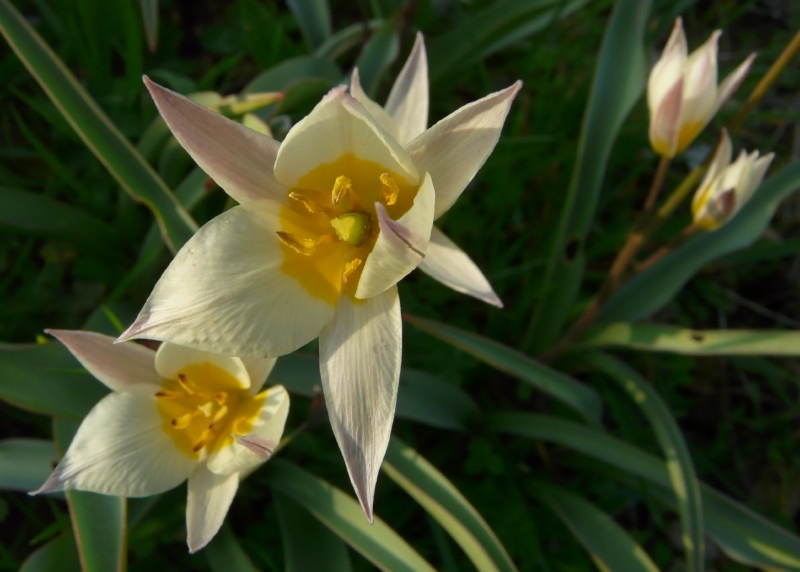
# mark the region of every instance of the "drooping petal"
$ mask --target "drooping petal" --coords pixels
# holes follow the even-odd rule
[[[380,127],[364,107],[353,97],[347,94],[343,86],[331,90],[313,110],[290,130],[280,147],[275,163],[275,175],[278,181],[288,187],[296,187],[311,170],[322,164],[333,163],[345,155],[352,154],[359,159],[375,162],[406,180],[397,183],[416,185],[419,179],[418,171],[408,154],[393,137]],[[314,189],[330,193],[330,187]]]
[[[227,475],[218,475],[208,470],[204,463],[200,463],[191,474],[188,479],[188,491],[186,515],[187,533],[187,542],[190,553],[195,553],[207,545],[217,533],[222,525],[238,488],[239,480],[238,472]]]
[[[683,30],[681,18],[677,18],[670,37],[659,60],[654,66],[649,76],[647,94],[649,109],[652,117],[661,105],[663,100],[674,86],[683,76],[683,71],[687,58],[688,50],[687,41]]]
[[[250,388],[251,382],[249,373],[242,360],[237,357],[229,357],[183,346],[172,343],[164,342],[159,348],[156,354],[155,363],[156,371],[165,379],[176,379],[179,373],[188,366],[209,363],[226,372],[238,381],[242,389]]]
[[[522,85],[520,80],[511,86],[465,106],[437,123],[408,144],[407,149],[420,172],[430,172],[436,191],[435,219],[440,217],[451,207],[494,149],[512,102]]]
[[[196,461],[181,452],[163,428],[164,420],[159,412],[154,391],[147,386],[136,386],[126,391],[111,393],[102,399],[90,412],[80,426],[67,452],[50,477],[36,493],[75,489],[110,495],[133,497],[149,496],[169,490],[184,481],[196,465]]]
[[[363,302],[354,302],[343,295],[333,320],[320,336],[320,367],[324,394],[333,431],[344,458],[351,481],[367,518],[372,522],[374,490],[380,466],[388,444],[396,403],[401,359],[402,329],[399,299],[396,286]]]
[[[418,32],[412,51],[397,78],[391,90],[385,106],[386,111],[393,117],[397,127],[398,134],[397,139],[403,146],[424,132],[427,126],[429,107],[429,91],[427,59],[423,35]]]
[[[145,76],[144,81],[154,100],[161,115],[178,141],[206,173],[234,199],[240,203],[267,198],[285,200],[288,191],[274,179],[273,167],[279,146],[278,142],[191,101],[186,98],[155,83]]]
[[[675,157],[680,129],[680,118],[683,101],[683,78],[679,78],[673,86],[662,99],[659,106],[651,116],[649,134],[651,145],[658,154],[668,157]]]
[[[151,384],[160,385],[161,379],[154,367],[155,352],[139,344],[132,343],[116,344],[113,337],[93,332],[62,330],[44,330],[62,342],[85,368],[97,379],[114,391],[121,391],[135,384]]]
[[[232,445],[226,446],[210,455],[207,461],[208,469],[215,473],[224,475],[248,470],[266,461],[275,450],[280,442],[288,415],[290,403],[289,396],[283,386],[277,385],[267,389],[266,397],[257,418],[253,422],[252,428],[246,435],[236,435],[237,439]]]
[[[469,257],[451,240],[440,230],[434,226],[425,256],[418,268],[438,281],[456,291],[476,298],[496,307],[503,308],[502,303],[481,271]]]
[[[366,260],[356,291],[356,297],[362,299],[370,298],[393,286],[420,264],[425,254],[432,230],[435,199],[435,192],[430,174],[426,173],[411,208],[396,221],[392,220],[381,203],[376,203],[376,214],[380,228],[380,232],[372,251]]]
[[[252,357],[272,357],[289,353],[314,339],[333,316],[334,308],[330,303],[312,296],[294,279],[281,271],[284,254],[276,234],[281,228],[279,218],[280,204],[267,199],[232,208],[204,225],[183,247],[161,277],[135,322],[119,339],[145,338],[162,340],[219,354]]]
[[[683,151],[710,120],[716,108],[717,100],[717,61],[718,39],[722,32],[718,30],[713,33],[706,43],[692,53],[687,61],[684,75],[683,96],[683,104],[681,112],[681,120],[682,132],[679,137],[678,152]]]
[[[747,58],[732,72],[723,80],[718,89],[717,94],[717,98],[714,111],[715,114],[720,108],[732,95],[738,88],[748,73],[757,54],[753,53]]]
[[[390,135],[396,140],[398,140],[398,127],[393,118],[378,104],[370,99],[361,86],[359,76],[358,69],[354,68],[351,76],[350,95],[363,105],[366,110],[383,130]]]
[[[248,371],[251,382],[249,393],[250,397],[260,392],[261,388],[266,381],[269,375],[277,362],[277,358],[250,358],[246,357],[241,359]]]

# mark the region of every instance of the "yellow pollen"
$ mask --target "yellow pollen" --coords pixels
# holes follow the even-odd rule
[[[362,264],[363,262],[360,258],[356,258],[346,264],[343,272],[342,279],[344,283],[347,283],[349,279]]]
[[[328,214],[329,210],[310,199],[304,195],[301,194],[294,191],[292,191],[288,194],[289,198],[297,201],[301,203],[308,211],[308,212],[313,214],[322,212],[323,213]]]
[[[351,179],[343,175],[339,175],[335,180],[332,192],[331,199],[333,205],[337,205],[343,197],[345,193],[354,191],[353,190]]]
[[[172,420],[172,424],[175,428],[180,429],[184,429],[188,427],[195,416],[196,411],[195,413],[188,413],[176,418]]]
[[[283,244],[284,244],[292,249],[296,252],[307,256],[311,255],[314,251],[317,241],[310,239],[296,237],[288,233],[281,231],[277,231],[276,233]]]
[[[398,186],[389,174],[390,173],[382,173],[379,178],[383,186],[381,194],[381,201],[388,206],[394,205],[396,203],[400,190]]]

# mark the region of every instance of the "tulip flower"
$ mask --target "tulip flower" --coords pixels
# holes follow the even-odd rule
[[[756,54],[752,54],[717,86],[717,61],[718,41],[721,31],[715,31],[705,44],[688,55],[687,41],[682,26],[682,20],[678,18],[662,55],[650,73],[647,93],[650,112],[650,127],[649,134],[652,147],[660,155],[671,158],[685,150],[739,86],[751,67]]]
[[[741,207],[750,199],[761,182],[774,156],[773,152],[759,158],[759,152],[755,151],[749,154],[743,149],[736,161],[731,164],[732,152],[731,141],[726,131],[723,131],[722,138],[704,179],[693,197],[692,210],[695,225],[706,230],[714,230],[730,220]]]
[[[225,357],[168,343],[162,344],[157,352],[135,343],[115,344],[114,338],[91,332],[50,330],[72,353],[87,370],[113,391],[95,405],[83,421],[66,453],[44,485],[32,494],[74,489],[124,497],[138,497],[154,495],[173,488],[188,479],[187,523],[188,543],[191,553],[201,549],[213,538],[222,524],[242,477],[270,457],[281,439],[289,408],[288,394],[281,385],[262,391],[262,387],[276,360]]]
[[[196,104],[144,78],[161,114],[174,135],[203,170],[239,204],[208,222],[185,244],[159,280],[136,320],[118,341],[148,337],[225,355],[274,357],[289,353],[319,337],[320,369],[329,417],[352,483],[367,518],[372,521],[374,488],[392,428],[399,380],[402,324],[396,283],[427,259],[426,271],[455,288],[490,301],[496,299],[482,275],[455,245],[433,229],[433,221],[449,209],[493,150],[520,82],[465,106],[427,130],[427,82],[424,50],[421,39],[392,89],[387,107],[392,123],[372,105],[338,87],[331,90],[306,118],[295,124],[281,144]]]

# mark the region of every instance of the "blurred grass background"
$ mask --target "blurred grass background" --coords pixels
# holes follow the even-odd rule
[[[382,103],[419,29],[425,34],[431,66],[431,124],[464,104],[522,78],[524,83],[493,156],[440,225],[482,268],[507,307],[501,311],[456,294],[417,271],[400,285],[403,311],[474,331],[518,348],[538,296],[545,261],[568,184],[586,100],[611,1],[558,2],[539,32],[514,39],[525,19],[511,17],[523,2],[439,0],[332,0],[333,31],[363,22],[364,28],[330,65],[312,70],[322,80],[301,85],[285,114],[274,115],[270,124],[278,137],[313,106],[315,99],[357,63],[375,67],[375,98]],[[168,256],[165,251],[150,272],[131,274],[153,217],[128,197],[76,135],[5,42],[0,54],[0,341],[31,342],[47,327],[78,328],[104,303],[126,324],[140,307]],[[310,50],[295,17],[282,1],[160,0],[156,51],[148,50],[139,3],[127,0],[14,0],[130,142],[141,142],[157,111],[140,83],[143,73],[183,94],[207,90],[236,94],[266,70],[273,70],[265,85],[278,85]],[[651,380],[680,422],[702,479],[795,532],[800,524],[799,361],[758,358],[694,358],[671,355],[629,354],[624,357]],[[665,570],[677,569],[680,545],[678,520],[635,487],[600,477],[611,469],[587,458],[532,441],[486,434],[477,426],[466,436],[396,421],[394,432],[444,472],[485,517],[521,570],[587,570],[594,565],[559,520],[537,502],[528,477],[540,474],[579,491],[613,515]],[[658,315],[659,321],[698,328],[759,327],[796,329],[800,323],[800,204],[795,196],[786,201],[757,245],[706,268]],[[800,26],[800,4],[790,0],[656,0],[647,33],[653,64],[677,15],[682,13],[691,48],[700,45],[715,28],[725,29],[720,44],[721,77],[754,50],[760,54],[749,77],[712,125],[724,125]],[[648,111],[642,98],[624,124],[610,160],[597,217],[586,245],[589,265],[580,300],[588,303],[635,219],[657,161],[647,142]],[[404,363],[459,384],[483,410],[553,411],[571,416],[563,407],[413,327],[404,328]],[[736,147],[778,153],[774,169],[800,156],[800,63],[793,61],[733,142]],[[186,554],[183,507],[185,488],[168,492],[129,536],[130,570],[201,569],[206,559]],[[17,569],[31,550],[70,526],[66,506],[51,500],[4,492],[0,497],[0,568]],[[383,475],[377,488],[376,511],[434,565],[445,570],[466,570],[470,563],[434,521]],[[240,490],[227,521],[259,569],[283,570],[281,536],[268,488],[256,472]],[[658,454],[641,413],[618,388],[597,375],[571,372],[600,390],[608,406],[607,427],[623,439]],[[349,491],[340,456],[326,423],[302,435],[282,453]],[[51,421],[0,402],[1,436],[50,437]],[[142,150],[170,188],[175,188],[194,165],[181,148]],[[670,191],[716,141],[717,130],[707,129],[691,150],[673,165],[665,187]],[[191,213],[201,225],[226,207],[227,196],[209,184]],[[687,206],[658,235],[669,239],[690,220]],[[398,36],[371,36],[368,24],[380,17],[391,23]],[[708,546],[711,569],[745,570]],[[309,402],[294,399],[291,425],[304,420]],[[395,56],[383,62],[369,58],[377,42],[389,42],[379,53]],[[369,569],[369,563],[353,555],[354,568]],[[480,27],[499,22],[488,34]]]

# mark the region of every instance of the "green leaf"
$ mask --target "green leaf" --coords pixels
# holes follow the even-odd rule
[[[662,324],[646,324],[614,323],[607,325],[599,326],[589,331],[580,343],[590,346],[605,347],[616,347],[647,351],[707,356],[716,355],[786,356],[800,356],[800,331],[734,329],[726,330],[697,330]]]
[[[159,16],[158,14],[159,4],[159,0],[140,0],[143,21],[149,52],[155,52],[157,48]]]
[[[23,562],[19,572],[81,572],[81,567],[75,539],[72,531],[68,531],[36,550]]]
[[[361,44],[364,38],[368,37],[372,31],[373,32],[381,27],[384,22],[382,19],[373,19],[364,23],[360,22],[352,24],[335,33],[330,37],[315,50],[314,55],[318,58],[333,60],[339,57],[351,49]]]
[[[250,81],[243,91],[244,93],[273,92],[277,91],[286,93],[293,85],[303,80],[314,79],[324,80],[333,85],[339,81],[342,77],[341,69],[333,62],[328,59],[314,56],[301,56],[287,59],[275,66],[262,72]]]
[[[45,344],[0,344],[0,398],[16,406],[33,412],[76,420],[81,420],[97,402],[108,393],[108,389],[86,372],[75,358],[59,343],[52,342]]]
[[[274,491],[272,496],[281,531],[286,572],[303,572],[313,570],[324,570],[332,572],[348,572],[352,570],[349,554],[344,542],[303,507],[288,497]]]
[[[610,18],[600,50],[577,150],[577,155],[558,228],[554,237],[545,272],[539,301],[523,341],[525,351],[541,352],[555,341],[573,305],[583,277],[585,262],[584,242],[593,220],[609,156],[622,123],[640,96],[645,85],[645,60],[643,40],[651,4],[650,0],[618,0]]]
[[[23,63],[84,142],[122,187],[135,199],[145,204],[152,212],[159,224],[165,241],[173,250],[177,250],[197,230],[197,225],[180,205],[167,187],[111,122],[101,109],[51,49],[7,0],[0,0],[0,31]]]
[[[800,162],[795,162],[785,167],[762,184],[753,196],[731,220],[716,231],[699,234],[633,278],[613,295],[598,315],[598,321],[606,322],[621,321],[636,321],[649,316],[667,304],[698,271],[711,262],[728,254],[752,245],[763,233],[781,201],[800,187]]]
[[[604,373],[619,383],[643,412],[654,430],[666,459],[666,463],[673,491],[678,502],[678,509],[683,529],[682,539],[686,550],[687,570],[701,571],[704,566],[704,522],[699,483],[692,459],[686,442],[681,431],[668,406],[650,384],[633,369],[613,356],[593,351],[579,354],[578,359]]]
[[[317,48],[331,36],[332,30],[330,7],[327,0],[287,0],[287,4],[297,20],[304,38],[306,42],[312,50]]]
[[[127,563],[126,498],[73,490],[66,493],[75,536],[78,542],[78,550],[83,572],[99,572],[124,571]],[[62,457],[78,429],[78,424],[72,421],[61,419],[54,419],[54,433],[56,446]]]
[[[376,31],[365,45],[360,54],[355,64],[359,71],[360,82],[365,92],[373,98],[379,83],[383,75],[397,58],[399,54],[400,42],[397,20],[391,19],[385,21]]]
[[[431,320],[405,315],[406,321],[453,346],[472,355],[491,366],[523,381],[565,403],[591,422],[599,422],[602,409],[601,398],[595,390],[522,354],[515,350],[479,335]]]
[[[546,505],[555,512],[587,551],[600,569],[606,571],[645,572],[657,572],[658,568],[649,556],[635,540],[607,514],[591,503],[580,497],[561,488],[543,483],[534,483],[530,485],[541,503]]]
[[[0,488],[29,492],[38,489],[45,481],[53,470],[57,457],[53,443],[45,440],[22,438],[14,438],[0,441]]]
[[[266,480],[273,488],[301,505],[380,570],[418,572],[435,570],[409,544],[383,521],[376,516],[373,525],[367,521],[358,502],[353,498],[321,479],[285,460],[278,458],[270,461],[266,468]]]
[[[213,539],[203,551],[206,556],[211,569],[215,572],[257,572],[257,569],[251,561],[240,545],[229,525],[225,523]]]
[[[515,566],[499,540],[482,517],[453,484],[440,472],[417,452],[396,438],[392,437],[381,469],[422,506],[451,536],[460,545],[478,571],[516,571]]]
[[[800,538],[709,486],[701,483],[701,493],[706,531],[728,556],[739,562],[768,569],[800,570]],[[655,456],[597,429],[551,416],[515,412],[495,414],[488,419],[488,427],[496,431],[558,444],[602,461],[651,482],[663,488],[672,500],[672,505],[677,506],[666,464]]]

